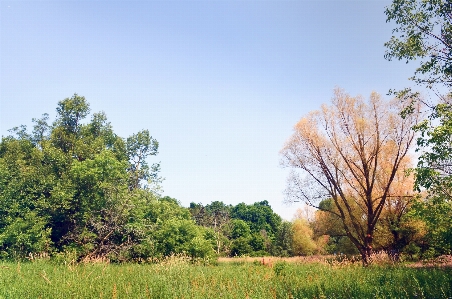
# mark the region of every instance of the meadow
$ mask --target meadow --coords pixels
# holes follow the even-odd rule
[[[184,260],[174,259],[158,264],[125,264],[121,265],[105,263],[57,263],[47,260],[39,260],[32,262],[0,262],[0,298],[295,298],[452,298],[452,269],[448,267],[412,267],[392,265],[363,267],[358,263],[338,262],[289,262],[276,260],[262,265],[262,261],[247,262],[243,260],[216,263],[208,265],[194,265]]]

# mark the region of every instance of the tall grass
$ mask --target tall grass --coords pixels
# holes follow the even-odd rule
[[[381,267],[375,266],[364,268],[358,265],[314,263],[295,263],[277,262],[270,266],[257,263],[222,263],[207,266],[193,265],[183,260],[177,260],[151,265],[126,264],[118,265],[105,263],[69,264],[57,264],[47,261],[36,261],[32,263],[0,263],[0,298],[452,298],[452,270],[448,268],[414,268],[387,266]]]

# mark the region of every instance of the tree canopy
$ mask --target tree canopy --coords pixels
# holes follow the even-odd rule
[[[391,38],[385,45],[387,49],[385,56],[388,60],[395,58],[400,60],[406,58],[406,62],[420,58],[420,64],[413,78],[417,83],[424,84],[430,88],[437,84],[444,85],[449,88],[452,87],[452,2],[448,0],[393,0],[392,4],[386,8],[385,12],[387,17],[387,22],[395,22],[396,26],[393,30],[394,35]]]
[[[362,255],[363,262],[367,264],[372,251],[374,233],[381,215],[391,197],[400,195],[394,187],[398,172],[403,172],[409,149],[414,139],[414,132],[410,129],[418,122],[418,113],[412,113],[403,119],[399,114],[403,108],[398,101],[384,102],[378,94],[373,93],[367,102],[361,97],[351,97],[340,89],[336,89],[331,106],[323,105],[321,110],[312,112],[300,120],[294,128],[294,133],[281,151],[283,165],[302,172],[303,178],[294,172],[289,182],[288,195],[290,200],[301,200],[312,206],[319,208],[319,203],[322,199],[331,198],[337,210],[327,210],[340,218],[346,234]]]
[[[31,255],[49,255],[54,256],[70,254],[80,260],[106,258],[112,261],[153,261],[177,254],[185,254],[194,259],[209,258],[215,255],[267,255],[274,252],[277,236],[282,249],[292,240],[279,232],[281,218],[273,212],[267,200],[250,205],[242,203],[234,206],[215,201],[207,205],[192,203],[189,208],[183,208],[175,198],[160,196],[160,163],[150,163],[158,153],[159,144],[150,134],[148,130],[143,130],[124,138],[116,135],[104,112],[91,113],[90,105],[83,96],[75,95],[58,102],[55,121],[51,122],[47,113],[39,119],[33,119],[33,127],[30,133],[25,125],[11,129],[9,136],[3,137],[0,143],[0,258],[25,258]]]
[[[391,5],[386,8],[387,22],[395,22],[396,27],[393,31],[394,35],[385,45],[387,49],[385,57],[390,60],[394,58],[403,59],[407,62],[421,59],[413,78],[418,84],[434,91],[438,98],[438,102],[430,105],[431,111],[429,117],[414,128],[420,135],[417,141],[417,151],[421,153],[415,170],[416,186],[418,190],[427,190],[428,194],[424,201],[415,205],[418,216],[427,221],[429,227],[430,245],[438,254],[445,253],[450,253],[452,241],[452,209],[451,190],[452,174],[450,170],[451,160],[452,108],[451,94],[452,82],[452,2],[448,0],[394,0]],[[419,100],[419,93],[407,89],[397,93],[404,99]]]
[[[51,124],[47,114],[34,122],[33,131],[29,134],[25,126],[13,128],[10,135],[2,138],[0,145],[0,251],[1,257],[18,258],[37,253],[55,254],[72,251],[80,258],[109,258],[113,260],[143,259],[173,254],[184,251],[195,256],[206,256],[212,250],[202,228],[196,226],[188,211],[171,198],[162,198],[153,191],[160,182],[159,163],[148,164],[149,158],[158,154],[158,142],[151,137],[148,130],[141,131],[127,138],[122,138],[115,134],[104,112],[94,113],[89,121],[90,107],[85,98],[76,94],[57,103],[57,117]],[[170,237],[175,231],[178,237]]]

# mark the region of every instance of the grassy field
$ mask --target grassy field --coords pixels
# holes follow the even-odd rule
[[[12,263],[0,262],[0,298],[452,298],[452,268],[414,268],[399,266],[372,266],[365,269],[358,264],[336,263],[331,264],[312,262],[307,263],[276,261],[262,265],[259,261],[249,262],[240,261],[224,262],[209,266],[193,265],[183,261],[173,260],[167,263],[142,265],[135,264],[117,265],[104,263],[59,265],[51,262],[38,260],[32,263]]]

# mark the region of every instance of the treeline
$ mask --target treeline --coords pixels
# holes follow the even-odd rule
[[[89,103],[83,97],[75,95],[58,102],[56,119],[50,123],[47,113],[40,119],[34,119],[31,131],[24,126],[13,128],[8,136],[2,138],[0,145],[0,259],[30,258],[36,256],[54,256],[70,254],[78,259],[108,258],[113,261],[143,261],[156,260],[175,254],[185,254],[195,258],[204,258],[219,255],[229,256],[244,255],[292,254],[285,234],[290,231],[289,226],[274,212],[266,201],[248,205],[242,203],[235,206],[214,202],[206,206],[192,203],[189,208],[182,207],[176,199],[159,195],[158,190],[160,185],[159,164],[148,164],[149,158],[158,154],[158,143],[146,129],[124,139],[115,133],[103,112],[90,115]]]
[[[259,256],[272,254],[285,249],[279,247],[279,238],[282,222],[281,217],[274,212],[267,201],[257,202],[252,205],[248,205],[241,203],[235,206],[229,205],[217,201],[205,206],[201,204],[191,203],[189,209],[191,214],[197,225],[201,226],[211,231],[214,237],[215,242],[213,243],[216,254],[230,256],[250,255]]]
[[[339,212],[332,198],[321,200],[318,210],[307,213],[298,211],[291,222],[282,220],[272,209],[266,200],[249,205],[242,203],[233,206],[217,201],[205,205],[192,202],[189,207],[182,207],[176,199],[159,195],[160,177],[158,163],[148,164],[149,158],[158,154],[158,143],[146,129],[124,139],[115,134],[104,113],[93,113],[89,121],[90,108],[84,97],[75,95],[58,103],[56,119],[50,124],[47,113],[40,119],[34,119],[31,132],[24,126],[13,128],[10,135],[2,138],[0,145],[0,259],[21,259],[39,256],[63,256],[69,254],[79,260],[105,258],[114,261],[153,261],[176,254],[185,254],[194,259],[222,256],[289,256],[319,254],[359,254],[358,249],[348,236]],[[403,253],[414,258],[446,253],[450,248],[450,238],[443,234],[449,232],[448,227],[430,219],[428,211],[420,200],[410,196],[410,200],[403,198],[388,199],[376,226],[372,244],[374,251],[383,250],[397,257]],[[360,215],[359,205],[352,208]]]
[[[175,254],[185,254],[195,258],[205,258],[214,256],[267,255],[278,255],[285,256],[311,253],[302,245],[294,245],[298,224],[283,221],[272,209],[267,201],[258,202],[251,205],[241,203],[235,206],[217,202],[206,205],[191,203],[189,208],[182,207],[176,199],[159,195],[159,164],[148,165],[148,158],[158,154],[158,143],[145,129],[125,139],[115,134],[104,113],[93,113],[89,121],[90,107],[84,97],[76,95],[58,102],[56,119],[50,123],[47,113],[40,119],[34,119],[31,132],[24,126],[13,128],[10,135],[2,138],[0,145],[0,259],[20,259],[38,256],[54,256],[70,254],[78,259],[108,258],[113,261],[151,261]]]
[[[207,257],[214,253],[214,232],[196,224],[187,208],[181,207],[177,200],[159,195],[158,190],[161,179],[159,175],[159,164],[148,164],[148,158],[158,153],[158,143],[145,129],[125,139],[115,134],[104,113],[93,113],[89,121],[90,108],[84,97],[75,95],[58,103],[56,119],[50,123],[47,113],[40,119],[34,119],[31,132],[24,126],[13,128],[10,135],[2,138],[0,145],[0,258],[24,258],[42,255],[56,256],[70,254],[78,259],[107,258],[113,261],[150,260],[182,252],[193,257]]]
[[[272,212],[271,208],[266,201],[256,203],[249,205],[242,203],[235,206],[226,205],[222,202],[216,202],[206,205],[191,203],[189,210],[196,224],[210,230],[216,254],[222,256],[264,256],[269,255],[276,256],[337,255],[360,255],[357,248],[348,237],[335,207],[332,199],[326,199],[320,202],[321,210],[307,209],[298,209],[294,216],[292,221],[281,221],[280,217]],[[386,209],[377,225],[374,241],[374,252],[384,251],[397,261],[402,254],[407,259],[416,259],[427,258],[437,255],[447,253],[448,246],[442,246],[434,237],[437,231],[445,228],[429,229],[428,222],[417,214],[420,208],[418,200],[406,201],[401,202],[399,198],[398,207],[392,202],[392,209]]]

